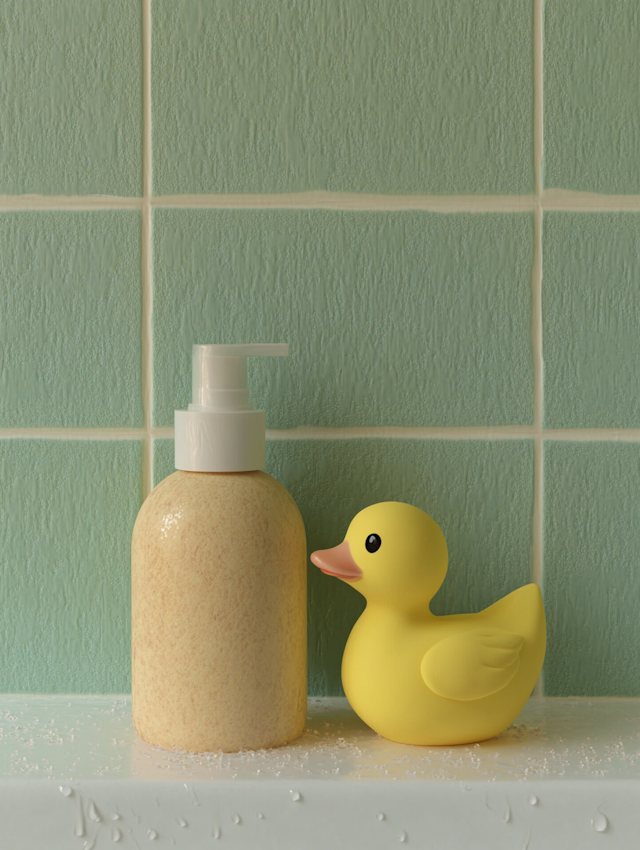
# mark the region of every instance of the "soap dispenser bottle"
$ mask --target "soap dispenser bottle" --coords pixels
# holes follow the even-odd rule
[[[132,543],[132,708],[135,730],[148,744],[194,752],[271,748],[301,736],[306,718],[306,542],[303,522],[294,500],[280,483],[261,470],[265,464],[265,415],[251,406],[246,381],[246,356],[286,356],[288,345],[194,345],[193,350],[193,402],[186,411],[175,411],[175,473],[163,480],[146,499],[135,522]]]

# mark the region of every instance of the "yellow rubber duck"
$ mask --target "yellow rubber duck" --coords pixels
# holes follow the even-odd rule
[[[530,696],[541,669],[546,649],[546,624],[540,589],[535,583],[523,586],[477,614],[435,616],[428,607],[447,572],[448,552],[444,535],[435,521],[422,510],[401,502],[383,502],[364,509],[352,520],[343,543],[331,549],[315,551],[310,560],[324,572],[353,585],[367,599],[367,605],[348,638],[342,661],[342,683],[349,702],[361,719],[382,736],[396,742],[419,745],[455,745],[480,741],[496,736],[512,723]]]

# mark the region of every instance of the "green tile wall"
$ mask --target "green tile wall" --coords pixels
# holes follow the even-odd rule
[[[529,441],[434,441],[386,439],[349,439],[345,440],[278,440],[268,442],[266,470],[288,488],[300,508],[306,527],[309,552],[341,543],[351,519],[364,507],[380,501],[402,501],[415,504],[434,517],[444,531],[449,551],[449,570],[445,582],[433,601],[432,610],[438,614],[477,611],[530,580],[531,564],[533,449]],[[309,613],[309,692],[318,695],[341,692],[340,659],[348,634],[364,606],[362,597],[352,588],[325,575],[309,563]],[[156,482],[173,472],[173,440],[156,442]]]
[[[48,3],[37,0],[2,0],[0,12],[0,194],[139,195],[142,189],[142,24],[140,4],[129,0],[57,0]]]
[[[545,424],[552,428],[640,428],[640,392],[639,375],[640,351],[640,214],[568,213],[548,213],[544,219],[544,265],[543,302],[545,409]]]
[[[209,2],[154,0],[153,31],[153,100],[158,120],[154,153],[154,183],[157,194],[196,192],[229,193],[288,192],[318,189],[342,192],[423,193],[515,193],[533,191],[532,3],[528,0],[510,0],[508,10],[502,0],[413,2],[342,0],[216,0]]]
[[[0,427],[43,426],[129,427],[142,425],[141,324],[141,219],[137,211],[55,212],[0,213],[0,293],[3,331],[0,337],[0,394]]]
[[[268,411],[268,470],[288,486],[302,508],[311,549],[339,542],[351,517],[365,504],[393,497],[430,510],[445,530],[451,553],[450,574],[432,606],[437,613],[477,610],[532,578],[542,584],[549,621],[549,648],[539,694],[640,695],[635,632],[640,412],[640,212],[638,0],[314,0],[6,0],[0,6],[0,691],[126,691],[129,687],[129,545],[136,510],[153,483],[172,471],[173,411],[189,404],[190,348],[194,342],[288,341],[290,357],[250,364],[251,397]],[[339,694],[341,649],[362,605],[359,594],[309,566],[310,692]]]
[[[637,696],[640,692],[640,648],[637,637],[640,602],[640,444],[549,442],[545,448],[545,597],[549,628],[549,652],[546,663],[545,690],[551,695]]]
[[[158,210],[154,217],[154,271],[157,303],[154,312],[154,418],[158,425],[172,425],[174,408],[190,402],[192,342],[288,341],[292,357],[278,361],[260,360],[253,365],[252,388],[256,405],[266,406],[268,427],[382,425],[450,425],[521,424],[532,422],[531,275],[533,256],[533,220],[531,215],[443,215],[414,212],[399,213],[269,210]]]
[[[130,581],[129,574],[130,532],[141,502],[142,442],[100,441],[25,440],[0,440],[0,540],[0,583],[2,598],[0,625],[0,692],[38,691],[64,693],[85,692],[123,693],[130,689]]]
[[[638,49],[638,33],[640,29],[640,5],[633,0],[546,0],[544,8],[545,70],[544,103],[545,157],[545,184],[550,187],[614,194],[640,193],[640,160],[637,153],[640,136],[640,53]]]

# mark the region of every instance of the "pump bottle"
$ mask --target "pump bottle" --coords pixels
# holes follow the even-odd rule
[[[145,500],[135,523],[132,542],[132,706],[134,725],[140,737],[154,746],[196,752],[270,748],[287,743],[303,733],[306,714],[306,545],[303,521],[288,490],[261,469],[265,466],[265,415],[251,406],[246,381],[246,356],[287,355],[287,345],[194,345],[193,350],[193,400],[187,411],[175,411],[175,472],[159,484]]]

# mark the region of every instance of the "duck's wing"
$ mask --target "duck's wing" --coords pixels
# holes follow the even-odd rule
[[[421,675],[428,688],[441,697],[462,701],[480,699],[500,690],[506,686],[518,670],[520,650],[523,644],[523,638],[516,634],[494,628],[486,628],[472,631],[466,631],[444,639],[433,646],[424,656],[421,663]]]

